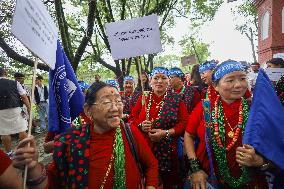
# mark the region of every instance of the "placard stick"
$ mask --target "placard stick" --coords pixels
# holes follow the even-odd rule
[[[144,93],[144,84],[142,80],[142,70],[141,57],[139,56],[138,58],[137,56],[138,68],[140,79],[142,94],[142,102],[144,102],[145,108],[147,107],[146,104],[146,99]],[[146,113],[146,120],[149,121],[149,118]]]
[[[31,135],[32,123],[32,110],[34,95],[35,85],[36,73],[38,62],[38,58],[36,57],[35,59],[33,73],[32,85],[31,92],[30,109],[29,116],[28,133],[28,137],[32,136]],[[27,170],[28,168],[29,167],[25,166],[23,182],[23,187],[21,188],[26,189]],[[30,143],[28,143],[28,146],[30,146]]]

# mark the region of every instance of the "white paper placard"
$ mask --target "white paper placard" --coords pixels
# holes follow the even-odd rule
[[[284,53],[276,53],[278,54],[273,54],[273,58],[282,58],[284,61]]]
[[[108,23],[105,25],[112,56],[114,60],[133,57],[142,55],[147,54],[157,53],[162,51],[158,21],[158,16],[154,14],[153,15],[127,20],[114,22],[112,23]]]
[[[56,60],[56,54],[58,34],[57,28],[43,3],[41,0],[17,0],[11,31],[26,47],[36,55],[52,69],[54,69]]]
[[[284,75],[284,68],[266,68],[265,71],[271,81],[277,81],[282,77],[280,76]]]

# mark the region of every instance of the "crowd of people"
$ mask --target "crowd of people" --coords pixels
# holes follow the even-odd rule
[[[78,82],[85,96],[84,110],[65,133],[51,136],[47,134],[45,146],[45,151],[53,154],[53,159],[47,167],[38,162],[37,146],[34,137],[20,136],[20,141],[11,156],[11,134],[26,132],[27,126],[20,115],[22,103],[26,104],[26,112],[30,112],[30,104],[26,93],[20,82],[8,80],[4,69],[0,68],[0,86],[8,86],[0,89],[0,134],[6,153],[0,152],[1,163],[0,170],[0,188],[19,188],[23,178],[16,175],[16,169],[23,170],[26,165],[28,167],[27,186],[34,189],[48,188],[145,188],[149,189],[156,188],[172,189],[191,188],[195,189],[216,188],[262,189],[271,188],[275,189],[284,188],[284,183],[279,178],[283,177],[284,173],[274,162],[258,152],[253,146],[243,143],[243,136],[245,131],[257,75],[261,64],[252,63],[250,74],[241,62],[230,60],[220,63],[213,60],[193,66],[191,73],[185,73],[179,68],[154,67],[149,74],[143,71],[141,75],[141,81],[137,83],[133,76],[125,76],[121,92],[117,80],[100,81],[100,77],[96,75],[94,83],[90,85],[82,80]],[[37,132],[41,132],[46,129],[45,115],[47,111],[48,95],[47,89],[42,83],[42,78],[38,76],[35,94],[35,100],[40,116],[40,126]],[[280,80],[274,83],[276,93],[284,106],[284,75]],[[267,62],[268,67],[284,68],[284,61],[278,58],[274,58]],[[266,170],[275,170],[274,181],[266,182]],[[19,121],[11,125],[11,119]]]

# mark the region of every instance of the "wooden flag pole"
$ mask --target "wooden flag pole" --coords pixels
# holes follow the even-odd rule
[[[29,115],[28,132],[28,137],[32,136],[31,135],[32,125],[32,115],[33,117],[32,110],[34,96],[35,84],[36,77],[36,73],[38,62],[38,58],[36,57],[34,64],[33,74],[32,85],[31,92],[30,109]],[[26,189],[26,185],[27,175],[28,168],[26,165],[25,167],[23,181],[23,187],[21,188]],[[30,143],[28,143],[28,146],[30,146]]]

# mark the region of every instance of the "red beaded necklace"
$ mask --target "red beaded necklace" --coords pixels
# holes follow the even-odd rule
[[[215,113],[214,118],[214,133],[217,143],[220,148],[223,148],[223,143],[222,145],[221,139],[219,133],[219,124],[218,119],[219,121],[219,115],[220,111],[218,107],[219,104],[218,104],[220,100],[220,96],[218,95],[216,100],[214,104]],[[229,151],[235,144],[239,137],[240,131],[242,131],[243,113],[243,104],[241,101],[239,108],[239,118],[236,131],[235,130],[234,135],[230,144],[226,147],[226,151]]]

